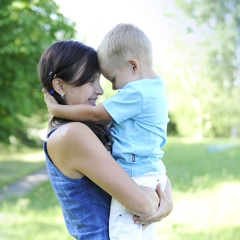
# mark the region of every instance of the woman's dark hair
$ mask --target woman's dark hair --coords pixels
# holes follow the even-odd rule
[[[38,73],[39,79],[43,87],[49,92],[53,90],[52,81],[55,78],[61,78],[65,82],[74,86],[81,86],[93,79],[95,75],[100,73],[96,50],[80,42],[76,41],[58,41],[51,45],[42,55],[39,61],[38,66]],[[105,131],[104,132],[101,125],[90,123],[84,123],[89,126],[92,130],[105,145],[106,143],[107,136],[103,136]],[[56,125],[60,125],[64,123],[70,122],[69,120],[61,119],[54,117],[53,118],[50,123],[50,126]],[[53,96],[59,104],[65,105],[66,103],[57,92],[53,91]]]
[[[42,55],[38,64],[38,73],[39,79],[43,87],[49,92],[53,91],[52,80],[55,78],[61,78],[65,82],[74,86],[79,86],[83,85],[92,79],[96,74],[100,72],[97,57],[96,51],[92,48],[83,44],[83,43],[76,41],[58,41],[49,47]],[[65,102],[58,93],[54,92],[53,95],[59,104],[66,104]]]

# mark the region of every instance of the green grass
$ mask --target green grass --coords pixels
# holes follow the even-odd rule
[[[212,140],[196,141],[185,139],[170,138],[169,141],[164,149],[165,153],[163,160],[167,168],[168,174],[172,182],[174,189],[183,192],[198,192],[201,190],[212,189],[226,182],[235,182],[240,180],[240,176],[239,172],[240,166],[240,141],[220,140]],[[215,147],[216,151],[214,152],[208,150],[211,148]]]
[[[9,184],[13,183],[18,180],[29,174],[39,170],[45,167],[45,163],[44,156],[42,149],[30,149],[24,148],[18,149],[14,149],[1,145],[0,146],[0,153],[1,151],[0,158],[0,189],[6,189]]]
[[[197,141],[171,138],[165,149],[164,161],[167,167],[169,176],[173,187],[174,209],[170,216],[157,224],[160,240],[240,240],[240,214],[239,214],[240,200],[240,141],[220,140]]]
[[[52,240],[56,239],[61,240],[68,240],[73,239],[68,233],[65,226],[62,214],[61,209],[55,196],[50,185],[49,180],[39,186],[33,191],[20,198],[11,198],[1,204],[0,209],[0,230],[1,228],[0,240],[8,240],[12,239],[23,240]]]
[[[174,208],[172,213],[166,218],[157,224],[159,239],[164,240],[240,240],[240,216],[239,212],[240,196],[240,141],[218,140],[198,141],[170,138],[168,144],[164,149],[165,153],[164,159],[173,188]],[[48,181],[21,198],[12,198],[0,204],[0,240],[8,240],[12,239],[25,240],[51,240],[55,239],[62,240],[68,240],[72,239],[67,232],[59,205]],[[218,151],[214,152],[209,152],[209,146],[215,146]],[[28,162],[25,157],[24,162]]]
[[[240,220],[239,211],[240,190],[239,183],[224,183],[213,189],[201,190],[194,193],[190,192],[185,193],[179,192],[174,192],[174,209],[170,216],[165,219],[157,225],[159,236],[164,240],[239,240],[240,232],[240,228],[239,224]]]

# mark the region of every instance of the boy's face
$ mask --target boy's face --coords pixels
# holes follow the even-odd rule
[[[127,64],[118,68],[108,67],[101,66],[101,71],[102,75],[112,83],[112,89],[114,90],[123,88],[126,85],[131,82],[136,80],[136,76],[135,75],[132,67],[131,64]]]

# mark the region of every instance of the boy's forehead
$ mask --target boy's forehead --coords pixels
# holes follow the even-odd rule
[[[108,64],[101,64],[100,62],[100,70],[103,75],[110,75],[113,69],[113,67],[112,67]]]
[[[110,73],[112,72],[104,69],[102,70],[101,71],[102,75],[107,79],[108,79],[112,78],[113,74],[114,73]]]

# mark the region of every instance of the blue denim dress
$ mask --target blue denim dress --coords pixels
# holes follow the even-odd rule
[[[54,165],[49,156],[47,150],[47,140],[44,143],[44,150],[46,157],[46,164],[50,181],[53,189],[61,205],[66,225],[69,232],[72,236],[79,240],[109,240],[109,230],[108,226],[109,220],[109,211],[111,196],[104,191],[89,179],[86,177],[79,179],[72,179],[66,176]],[[52,132],[56,130],[55,129],[49,133],[48,138]]]

